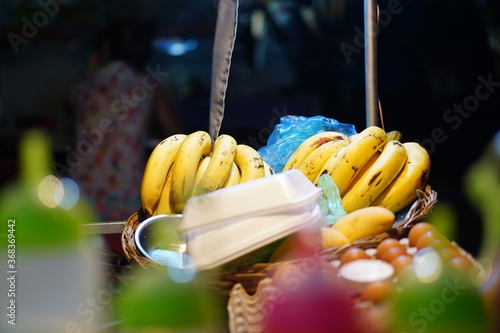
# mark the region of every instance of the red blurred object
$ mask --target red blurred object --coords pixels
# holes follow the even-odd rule
[[[311,258],[307,265],[300,268],[300,264],[294,265],[296,269],[290,269],[288,276],[282,275],[283,280],[277,284],[284,294],[273,305],[273,309],[263,333],[340,333],[351,333],[360,332],[358,315],[354,307],[354,302],[347,292],[341,287],[328,266]]]

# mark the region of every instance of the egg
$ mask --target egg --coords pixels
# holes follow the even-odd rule
[[[417,242],[421,235],[428,231],[437,231],[436,227],[433,225],[427,222],[420,222],[416,224],[410,229],[410,230],[408,234],[409,244],[410,247],[415,247],[417,244]]]
[[[380,242],[378,246],[377,247],[376,257],[380,260],[382,256],[387,250],[395,247],[405,249],[404,245],[401,244],[398,239],[392,238],[387,238]]]
[[[413,258],[411,255],[407,254],[401,254],[390,261],[390,263],[393,267],[395,271],[395,274],[398,275],[400,271],[406,267],[411,266],[413,262]]]
[[[406,254],[406,249],[403,247],[396,247],[398,246],[387,249],[385,252],[384,252],[380,258],[380,259],[389,263],[394,259],[399,256],[405,254]]]
[[[434,230],[428,230],[419,237],[417,241],[416,246],[419,250],[425,247],[432,247],[437,245],[435,244],[438,244],[444,240],[444,236],[439,233],[438,231]]]
[[[455,246],[450,244],[451,245],[442,248],[438,250],[438,252],[445,261],[449,261],[453,259],[454,258],[463,256],[462,252]]]
[[[450,267],[460,273],[472,273],[476,271],[476,268],[472,261],[464,256],[461,256],[453,258],[448,263]]]
[[[449,247],[451,246],[451,242],[443,235],[439,234],[435,239],[431,241],[430,246],[436,250],[437,251],[438,251],[444,248]]]
[[[371,259],[371,257],[367,254],[365,250],[361,248],[351,248],[344,252],[340,259],[340,264],[341,266],[349,262],[360,259]]]
[[[366,285],[361,294],[360,299],[363,301],[369,301],[378,304],[383,302],[387,300],[391,297],[395,290],[394,284],[389,281],[376,281],[370,283]]]

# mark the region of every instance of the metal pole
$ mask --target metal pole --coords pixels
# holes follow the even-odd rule
[[[365,47],[365,83],[366,105],[366,126],[379,126],[378,105],[377,76],[377,6],[377,0],[364,0],[364,31],[365,37],[364,41]]]

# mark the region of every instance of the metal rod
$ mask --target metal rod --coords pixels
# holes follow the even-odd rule
[[[102,221],[104,222],[87,223],[83,224],[84,232],[88,234],[118,234],[123,232],[126,221]]]
[[[365,36],[364,40],[365,68],[365,83],[366,105],[366,126],[379,126],[378,105],[377,72],[377,2],[376,0],[364,0],[364,32]]]

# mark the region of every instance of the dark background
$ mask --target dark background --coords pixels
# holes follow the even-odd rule
[[[85,66],[89,54],[88,41],[98,29],[113,18],[127,14],[155,20],[158,25],[158,38],[152,63],[170,74],[164,88],[169,95],[186,131],[208,130],[208,118],[212,51],[217,1],[176,0],[122,1],[74,0],[60,4],[55,1],[1,0],[0,133],[1,138],[0,179],[2,186],[17,176],[16,143],[23,131],[32,126],[44,126],[53,133],[55,157],[62,160],[72,139],[72,121],[62,102],[71,79]],[[480,238],[480,218],[470,206],[462,188],[463,174],[478,157],[499,126],[498,115],[500,92],[498,87],[457,126],[443,118],[448,109],[474,95],[481,77],[500,83],[500,3],[496,0],[382,0],[378,3],[383,14],[378,40],[378,87],[386,130],[399,129],[405,141],[424,142],[431,153],[433,164],[430,183],[439,194],[439,201],[452,204],[459,216],[459,243],[474,253]],[[363,30],[363,0],[269,1],[244,1],[240,3],[238,30],[226,100],[226,112],[221,131],[258,148],[264,144],[280,116],[290,114],[309,116],[322,115],[355,125],[358,130],[365,128],[364,61],[357,31]],[[57,3],[57,10],[16,53],[8,36],[14,33],[22,37],[24,21],[32,21],[44,9],[40,4]],[[250,33],[250,19],[255,10],[267,8],[272,28],[265,32],[265,39],[255,40]],[[316,24],[311,30],[306,24],[299,12],[314,14]],[[165,135],[152,124],[151,133],[152,144]],[[258,55],[263,44],[268,46],[265,61]],[[440,142],[431,139],[436,129],[442,133]]]

